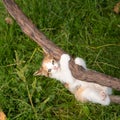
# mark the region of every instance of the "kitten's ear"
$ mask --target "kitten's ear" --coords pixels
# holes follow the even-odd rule
[[[44,76],[48,77],[50,75],[45,71],[44,70],[42,67],[32,75],[37,76]]]
[[[41,67],[40,69],[36,71],[36,72],[32,75],[37,76],[43,75],[43,68]]]
[[[44,48],[43,50],[43,55],[45,56],[49,56],[49,54]]]
[[[42,73],[41,69],[38,70],[32,75],[37,76],[42,75]]]

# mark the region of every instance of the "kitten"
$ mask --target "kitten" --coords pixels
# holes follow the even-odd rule
[[[55,78],[55,79],[60,81],[61,83],[65,85],[65,86],[70,92],[74,94],[76,99],[79,101],[83,102],[87,102],[90,101],[94,103],[98,103],[104,105],[109,105],[110,101],[109,95],[111,94],[111,88],[106,87],[93,83],[86,82],[84,81],[78,80],[73,77],[69,68],[69,64],[70,56],[67,54],[63,54],[60,59],[61,60],[57,61],[52,57],[48,54],[46,54],[44,60],[43,58],[42,66],[38,71],[33,74],[36,75],[43,75],[47,77]],[[82,66],[85,70],[87,70],[86,65],[83,59],[81,58],[76,58],[75,60],[75,64]]]
[[[42,63],[42,67],[36,72],[34,74],[35,76],[40,75],[45,75],[43,76],[54,78],[58,80],[62,83],[64,84],[65,83],[71,83],[71,85],[74,81],[70,70],[69,69],[69,62],[70,58],[67,54],[63,54],[61,57],[60,61],[57,61],[52,57],[48,54],[45,54],[45,56]]]

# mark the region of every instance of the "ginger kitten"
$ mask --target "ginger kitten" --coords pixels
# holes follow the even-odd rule
[[[54,78],[59,81],[63,84],[64,84],[67,89],[72,93],[73,93],[75,97],[78,101],[84,102],[88,102],[98,103],[102,105],[108,105],[110,104],[110,100],[109,96],[112,92],[111,88],[106,87],[95,83],[91,83],[75,79],[72,75],[70,70],[69,68],[69,64],[70,56],[67,54],[65,54],[61,55],[61,57],[59,61],[56,61],[53,57],[48,54],[46,54],[43,60],[42,65],[42,66],[38,71],[34,73],[35,76],[39,75],[43,75],[47,77]],[[83,59],[77,57],[75,60],[75,64],[82,66],[83,68],[87,70],[86,65]]]

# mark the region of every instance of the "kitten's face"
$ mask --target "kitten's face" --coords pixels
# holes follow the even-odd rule
[[[33,74],[35,75],[40,75],[49,76],[56,73],[60,70],[60,67],[59,62],[57,62],[54,58],[49,55],[45,56],[44,60],[43,58],[42,67],[41,66],[40,70],[38,70],[38,71]]]
[[[48,56],[44,58],[42,66],[46,72],[51,73],[49,74],[53,74],[57,72],[60,68],[59,64],[53,57],[49,56]]]

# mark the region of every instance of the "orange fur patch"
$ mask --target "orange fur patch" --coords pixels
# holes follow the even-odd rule
[[[44,71],[48,72],[47,69],[46,65],[44,64],[47,63],[51,62],[52,59],[53,61],[53,57],[48,55],[46,56],[45,56],[42,63],[42,67]]]
[[[0,120],[6,120],[6,114],[5,116],[4,112],[1,111],[0,114]]]
[[[87,102],[87,99],[83,98],[82,93],[83,92],[85,88],[79,87],[81,88],[78,88],[75,92],[75,98],[79,101],[83,102]]]
[[[64,83],[65,88],[69,89],[69,84],[68,83]]]
[[[47,70],[46,63],[52,62],[50,61],[54,60],[55,61],[53,57],[49,55],[46,55],[43,60],[42,65],[42,74],[48,77],[49,75],[50,77],[50,73],[48,73],[48,68]]]
[[[42,63],[42,67],[37,71],[33,74],[36,76],[41,75],[47,76],[45,77],[49,77],[50,75],[50,73],[49,73],[47,68],[45,64],[51,62],[53,59],[53,57],[47,54],[46,53]]]

